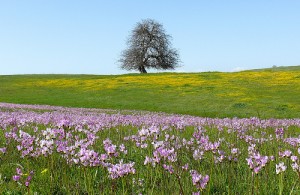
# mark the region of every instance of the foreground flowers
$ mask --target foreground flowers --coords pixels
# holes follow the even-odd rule
[[[195,170],[191,170],[190,173],[192,177],[192,179],[193,185],[194,185],[200,190],[206,189],[205,188],[209,180],[209,176],[207,175],[203,176],[196,171]]]
[[[60,193],[72,194],[76,193],[103,194],[121,193],[126,194],[157,194],[225,193],[242,194],[254,192],[265,194],[273,194],[279,189],[281,193],[292,193],[300,189],[300,170],[299,165],[300,149],[300,119],[278,119],[261,120],[257,118],[245,119],[216,119],[177,115],[168,115],[160,113],[142,113],[138,112],[127,115],[113,111],[106,112],[103,110],[8,104],[0,104],[0,193],[32,193],[36,192],[45,194]],[[143,181],[141,185],[137,185],[135,178]],[[284,177],[293,182],[283,182]]]

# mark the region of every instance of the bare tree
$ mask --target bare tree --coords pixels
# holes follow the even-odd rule
[[[127,42],[128,49],[124,50],[119,61],[121,64],[121,68],[127,70],[137,70],[141,73],[147,73],[146,68],[164,69],[162,70],[171,69],[175,69],[179,64],[179,55],[177,51],[171,47],[170,40],[171,36],[166,34],[163,26],[159,23],[151,19],[146,20],[142,20],[142,22],[137,23],[136,27],[132,31],[132,33]]]

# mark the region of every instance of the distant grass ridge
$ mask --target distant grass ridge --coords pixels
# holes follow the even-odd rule
[[[300,65],[294,66],[278,66],[274,65],[273,67],[269,68],[260,69],[256,69],[248,70],[249,71],[300,71]]]
[[[0,102],[27,104],[37,104],[75,107],[136,110],[157,111],[162,112],[194,115],[206,117],[237,117],[241,118],[254,116],[262,118],[300,118],[300,68],[299,67],[289,68],[283,70],[279,69],[272,71],[268,69],[237,72],[232,73],[216,72],[194,73],[171,73],[139,74],[113,75],[106,76],[100,75],[22,75],[0,76]]]

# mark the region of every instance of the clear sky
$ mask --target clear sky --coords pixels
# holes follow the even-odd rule
[[[167,33],[173,37],[172,41],[173,47],[178,49],[183,66],[176,71],[192,72],[207,71],[230,71],[276,66],[300,65],[300,0],[294,0],[198,0],[150,0],[146,1],[136,0],[97,0],[50,0],[46,1],[36,0],[0,0],[0,74],[26,74],[49,73],[90,74],[123,74],[128,72],[120,69],[117,62],[121,53],[126,47],[126,41],[136,23],[144,19],[150,18],[162,23]]]

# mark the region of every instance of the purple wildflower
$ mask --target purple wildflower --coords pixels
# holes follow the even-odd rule
[[[296,172],[300,172],[300,167],[297,162],[295,162],[291,164],[292,169]]]
[[[277,140],[278,139],[282,139],[284,134],[284,129],[282,128],[276,128],[275,132]]]
[[[276,174],[278,174],[285,171],[287,167],[284,165],[284,162],[281,162],[277,165],[276,163]]]
[[[196,149],[193,153],[193,158],[196,160],[201,160],[203,157],[204,153],[205,152],[199,149]]]
[[[5,154],[7,150],[6,147],[2,147],[4,148],[0,148],[0,153],[1,151],[4,155]]]
[[[195,186],[199,189],[201,190],[205,189],[206,186],[209,180],[209,176],[207,175],[203,176],[196,171],[195,170],[191,170],[190,173],[192,177],[192,181],[194,186]]]
[[[298,159],[298,157],[296,156],[292,156],[290,157],[292,161],[292,162],[296,162]]]
[[[17,167],[16,170],[16,172],[18,175],[22,175],[23,174],[21,169]]]
[[[169,172],[171,174],[175,173],[174,172],[174,169],[172,165],[169,165],[163,164],[163,168]]]
[[[135,174],[134,164],[136,164],[133,162],[125,164],[122,160],[119,163],[114,165],[112,163],[109,168],[108,166],[109,177],[112,179],[116,179],[122,177],[131,173],[131,174]]]
[[[14,181],[19,181],[21,177],[20,175],[14,175],[13,178]]]
[[[119,150],[125,154],[127,154],[127,151],[124,144],[122,144],[119,146]]]
[[[289,157],[293,154],[292,153],[290,150],[286,150],[283,152],[279,152],[279,156],[283,158],[284,157]]]
[[[183,170],[187,171],[189,166],[188,162],[187,164],[186,164],[183,166],[182,167]]]

